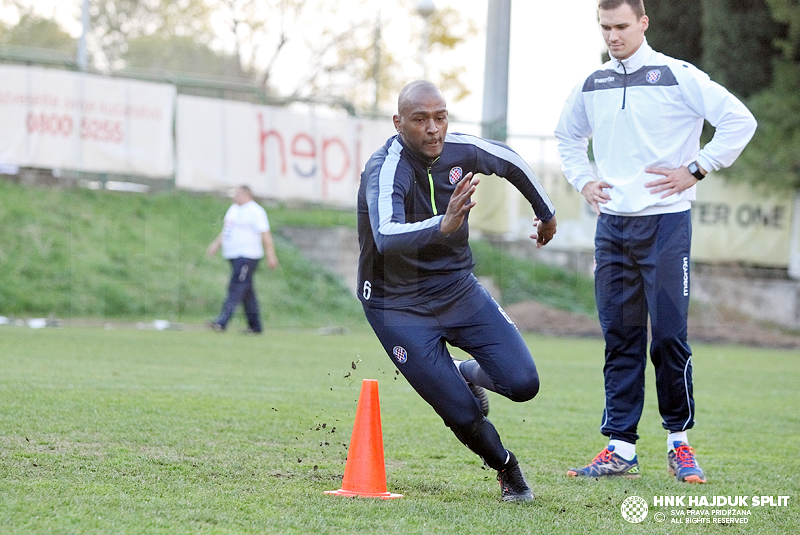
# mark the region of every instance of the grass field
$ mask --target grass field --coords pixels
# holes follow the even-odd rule
[[[78,318],[99,317],[138,322],[159,318],[180,322],[217,316],[225,296],[231,267],[220,257],[206,258],[205,249],[220,230],[223,216],[231,202],[229,198],[176,191],[145,195],[82,189],[51,189],[22,186],[0,179],[0,227],[4,232],[0,245],[0,316]],[[343,228],[356,229],[356,211],[316,207],[267,204],[281,268],[274,272],[261,267],[255,281],[258,295],[270,297],[269,306],[261,307],[265,321],[273,325],[314,327],[334,316],[338,320],[363,321],[363,312],[351,289],[321,266],[308,261],[294,245],[280,233],[288,227]],[[592,278],[527,260],[516,259],[497,248],[479,240],[473,243],[478,276],[490,276],[501,290],[505,304],[532,299],[560,308],[593,315],[595,310]]]
[[[679,484],[665,472],[665,437],[656,411],[652,369],[638,450],[643,476],[636,480],[571,480],[564,476],[568,466],[587,463],[605,444],[597,429],[602,407],[601,340],[527,337],[541,374],[542,390],[536,400],[520,405],[491,394],[491,417],[508,447],[519,457],[537,497],[531,505],[501,504],[494,472],[482,469],[479,459],[463,447],[395,371],[370,331],[358,328],[339,336],[321,336],[313,329],[273,329],[259,338],[194,330],[157,332],[131,329],[69,328],[36,330],[0,326],[0,533],[555,533],[800,533],[800,353],[739,347],[694,345],[698,426],[690,435],[710,482],[703,487]],[[331,497],[323,492],[340,488],[360,385],[365,377],[379,380],[388,488],[405,497],[388,501]],[[737,507],[750,512],[747,525],[691,525],[670,523],[673,511],[685,513],[688,507],[654,507],[655,496],[755,496],[790,496],[786,507]],[[634,494],[650,504],[649,516],[640,524],[630,524],[621,517],[620,504]],[[658,511],[667,517],[663,524],[653,520]]]

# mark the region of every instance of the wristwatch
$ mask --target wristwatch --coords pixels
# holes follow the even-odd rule
[[[702,180],[705,176],[698,164],[697,161],[693,161],[687,166],[690,173],[698,180]]]

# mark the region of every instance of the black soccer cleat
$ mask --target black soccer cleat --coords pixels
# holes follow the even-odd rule
[[[505,502],[529,502],[534,500],[534,495],[525,479],[524,475],[513,453],[509,452],[509,458],[504,469],[498,471],[497,479],[500,483],[501,491],[501,500]]]

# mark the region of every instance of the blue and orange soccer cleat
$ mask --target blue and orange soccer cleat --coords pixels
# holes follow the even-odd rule
[[[638,461],[636,456],[630,461],[624,459],[614,452],[614,446],[610,445],[598,454],[589,465],[582,468],[571,468],[566,474],[571,477],[594,477],[621,476],[627,478],[635,478],[640,476]]]
[[[675,441],[673,444],[674,449],[667,454],[668,466],[668,473],[675,476],[678,481],[682,481],[690,483],[706,483],[706,479],[703,471],[696,462],[694,449],[684,442]]]

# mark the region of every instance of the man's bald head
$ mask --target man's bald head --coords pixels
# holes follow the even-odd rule
[[[406,85],[401,91],[398,98],[398,114],[402,116],[421,99],[432,96],[438,96],[444,104],[445,98],[441,90],[434,84],[426,80],[417,80]]]
[[[444,96],[440,89],[429,81],[419,80],[406,85],[401,91],[398,100],[398,113],[393,118],[395,127],[406,147],[410,150],[428,161],[432,161],[439,157],[443,149],[448,125],[448,114]]]

